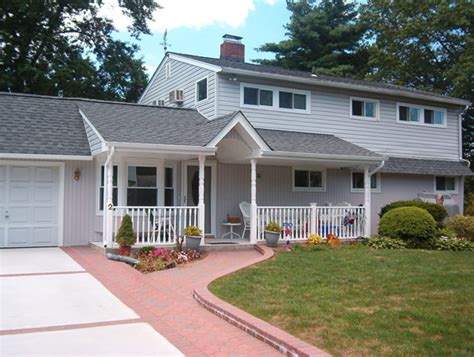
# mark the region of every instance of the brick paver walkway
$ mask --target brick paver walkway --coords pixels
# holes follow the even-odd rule
[[[255,260],[261,254],[254,250],[217,252],[210,252],[206,258],[200,261],[174,269],[144,275],[123,263],[114,262],[106,259],[103,255],[89,247],[68,247],[63,249],[105,286],[116,296],[136,312],[142,320],[148,323],[180,350],[188,356],[282,356],[276,350],[206,310],[193,299],[193,287],[208,280],[210,276],[214,276],[219,272],[238,267],[247,265],[247,262]]]

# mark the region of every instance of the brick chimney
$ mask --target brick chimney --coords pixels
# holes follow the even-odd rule
[[[232,60],[242,62],[244,62],[245,58],[245,46],[241,43],[242,37],[228,34],[223,35],[223,42],[220,46],[220,58],[223,59]]]

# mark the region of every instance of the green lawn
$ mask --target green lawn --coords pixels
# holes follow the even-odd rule
[[[448,252],[413,250],[371,250],[363,246],[348,246],[338,250],[277,252],[275,258],[220,279],[211,284],[210,290],[219,297],[274,325],[312,344],[337,355],[445,355],[474,356],[474,252]]]

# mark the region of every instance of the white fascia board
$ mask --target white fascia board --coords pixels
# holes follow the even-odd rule
[[[7,159],[30,160],[60,160],[83,161],[90,161],[94,158],[92,156],[74,155],[65,155],[43,154],[30,154],[8,153],[0,153],[0,159]]]
[[[218,148],[212,148],[197,146],[176,145],[158,144],[131,143],[113,142],[107,142],[107,147],[113,147],[117,150],[118,149],[121,151],[136,151],[134,152],[144,151],[165,153],[186,154],[214,155],[217,149]]]
[[[222,67],[214,65],[201,61],[184,56],[178,55],[180,54],[169,53],[168,56],[171,60],[172,59],[185,63],[199,67],[215,72],[217,72],[222,71]]]
[[[393,95],[410,98],[421,99],[431,101],[456,105],[470,105],[471,103],[466,100],[454,98],[440,98],[426,94],[413,92],[412,94],[401,90],[377,87],[377,88],[371,86],[326,81],[315,78],[316,79],[299,78],[283,75],[266,73],[262,73],[246,70],[223,67],[221,72],[253,77],[262,78],[262,77],[285,81],[305,84],[313,86],[320,86],[336,88],[349,89],[368,92]]]
[[[326,154],[303,153],[293,152],[276,151],[264,152],[262,151],[259,156],[261,158],[269,158],[276,159],[293,160],[298,159],[305,160],[312,159],[320,161],[353,161],[356,163],[365,163],[369,164],[378,163],[387,159],[386,157],[380,156],[366,157],[368,156],[354,156]]]
[[[207,147],[214,147],[234,128],[237,124],[241,124],[241,125],[251,137],[259,147],[262,150],[267,151],[271,151],[271,149],[265,142],[258,133],[253,127],[245,116],[242,112],[238,112],[230,122],[207,144]]]

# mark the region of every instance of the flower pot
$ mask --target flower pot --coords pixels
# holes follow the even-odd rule
[[[202,237],[200,236],[185,236],[185,245],[186,249],[190,249],[192,250],[199,251],[200,249],[200,245]]]
[[[119,247],[119,255],[124,256],[129,256],[131,252],[131,246],[121,245]]]
[[[265,230],[264,232],[264,236],[266,241],[266,245],[270,247],[276,247],[278,246],[278,242],[280,237],[280,233],[272,232],[274,231],[269,231]]]

